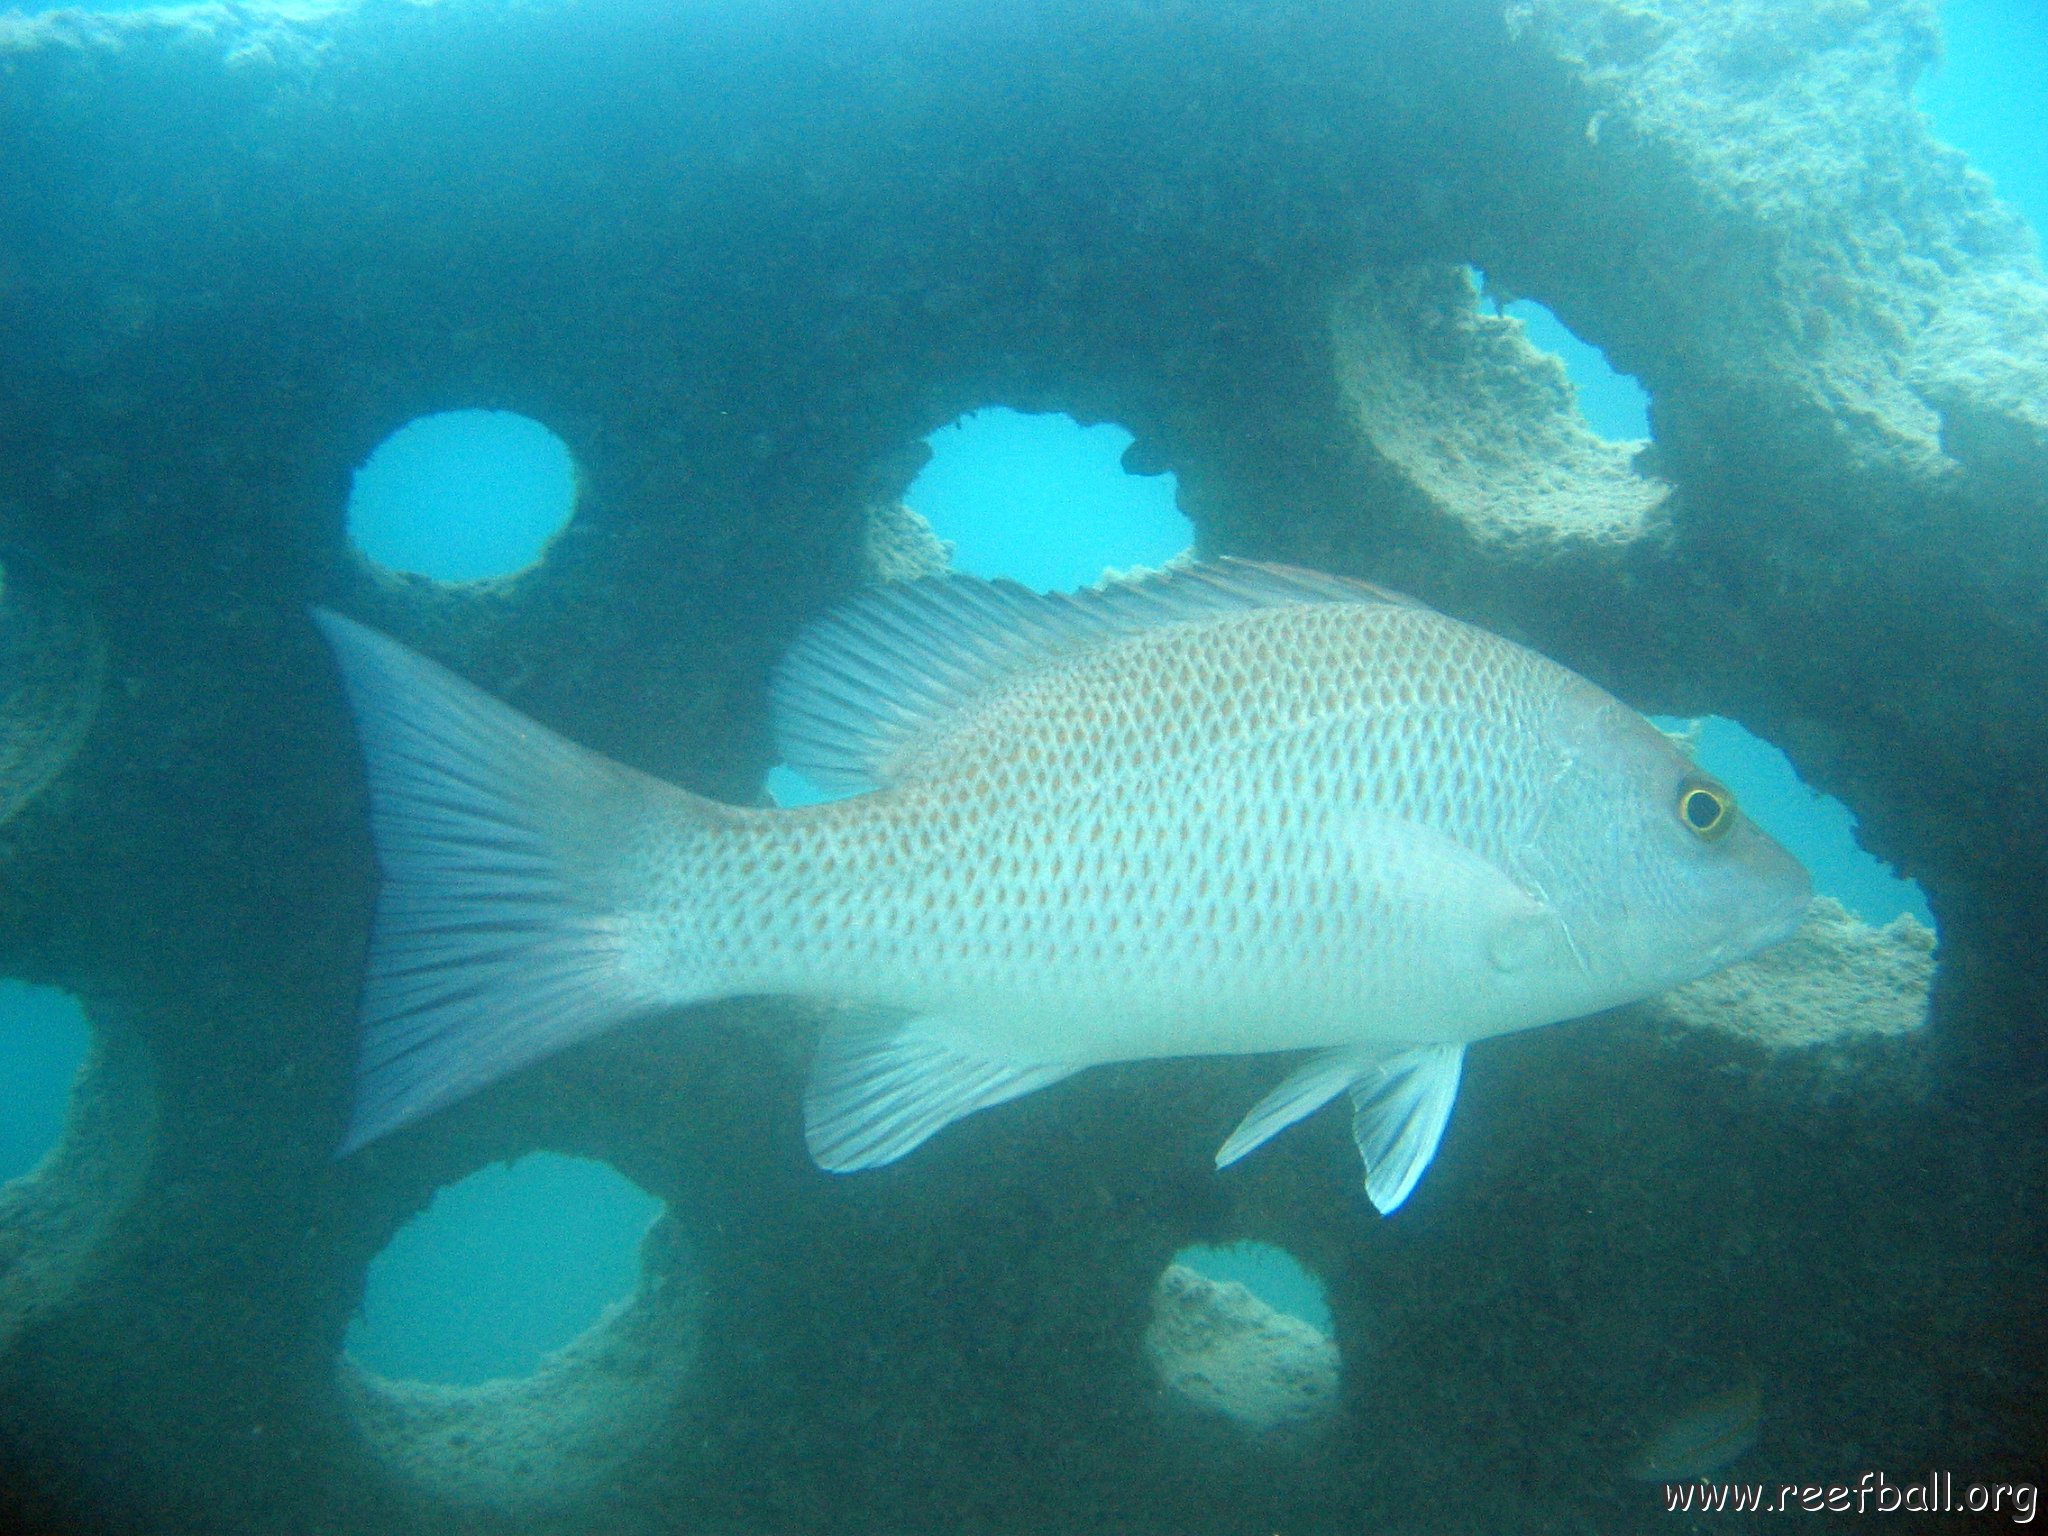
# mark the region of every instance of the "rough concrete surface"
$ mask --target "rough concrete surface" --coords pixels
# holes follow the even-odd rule
[[[1184,1405],[1227,1419],[1258,1435],[1278,1436],[1315,1431],[1331,1418],[1339,1403],[1339,1356],[1332,1341],[1312,1325],[1274,1309],[1237,1282],[1211,1280],[1176,1262],[1163,1271],[1154,1292],[1152,1321],[1145,1334],[1145,1351],[1167,1393]]]

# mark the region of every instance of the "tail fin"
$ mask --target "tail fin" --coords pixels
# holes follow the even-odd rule
[[[660,960],[630,918],[648,899],[645,849],[661,823],[684,828],[712,804],[576,746],[386,637],[328,611],[312,614],[336,654],[367,757],[373,835],[382,875],[360,1006],[362,1032],[354,1113],[339,1156],[629,1017],[689,1000],[689,988],[655,981]]]

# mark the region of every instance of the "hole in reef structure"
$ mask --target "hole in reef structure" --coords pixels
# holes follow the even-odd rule
[[[0,1083],[4,1083],[5,1116],[0,1116],[0,1181],[10,1180],[33,1170],[59,1142],[66,1123],[76,1079],[88,1055],[91,1037],[86,1017],[77,1000],[61,990],[0,980]]]
[[[466,1385],[386,1379],[343,1354],[338,1365],[341,1395],[367,1447],[385,1465],[435,1498],[495,1513],[554,1510],[579,1499],[634,1486],[633,1463],[667,1445],[678,1408],[692,1390],[701,1334],[701,1291],[674,1220],[664,1215],[649,1229],[640,1246],[638,1280],[631,1292],[567,1345],[545,1356],[529,1374]]]
[[[75,999],[60,990],[0,982],[1,1034],[30,1033],[30,1047],[0,1062],[8,1081],[4,1122],[9,1139],[7,1170],[15,1175],[0,1183],[0,1356],[29,1322],[70,1302],[91,1276],[95,1255],[140,1191],[156,1145],[157,1117],[154,1079],[140,1043],[128,1030],[95,1028]]]
[[[383,440],[355,474],[348,506],[348,533],[358,552],[377,565],[446,582],[469,582],[512,575],[535,564],[573,515],[576,499],[575,467],[566,445],[540,422],[509,412],[471,409],[416,417]]]
[[[570,1343],[632,1291],[640,1242],[663,1209],[659,1201],[603,1163],[538,1152],[509,1164],[485,1168],[438,1192],[427,1210],[400,1229],[370,1265],[361,1310],[349,1327],[345,1346],[358,1363],[387,1377],[462,1386],[530,1373],[549,1352]]]
[[[1634,377],[1614,369],[1600,349],[1579,338],[1549,308],[1531,299],[1496,299],[1488,290],[1484,274],[1474,269],[1472,275],[1476,287],[1492,304],[1495,314],[1520,321],[1529,346],[1559,358],[1573,387],[1579,414],[1590,429],[1609,442],[1635,442],[1651,437],[1648,416],[1649,397]]]
[[[1937,933],[1922,891],[1855,843],[1853,814],[1841,802],[1807,787],[1782,751],[1730,720],[1711,716],[1693,720],[1653,717],[1655,724],[1678,738],[1701,768],[1726,784],[1744,811],[1809,869],[1816,895],[1800,929],[1787,940],[1734,965],[1664,994],[1654,1003],[1687,1028],[1708,1028],[1740,1036],[1768,1049],[1807,1052],[1826,1047],[1815,1060],[1824,1072],[1836,1061],[1870,1081],[1863,1047],[1884,1048],[1921,1030],[1927,1022],[1936,966]]]
[[[1213,1281],[1235,1281],[1273,1309],[1302,1320],[1326,1335],[1334,1334],[1334,1324],[1322,1282],[1286,1249],[1259,1241],[1243,1241],[1223,1246],[1193,1244],[1175,1253],[1173,1261]]]
[[[1364,443],[1397,475],[1481,544],[1519,552],[1518,561],[1540,546],[1623,549],[1652,528],[1671,488],[1644,470],[1640,443],[1604,439],[1588,420],[1564,364],[1534,347],[1521,321],[1485,313],[1472,268],[1423,263],[1362,275],[1340,296],[1332,312],[1333,359],[1343,407]]]
[[[1330,1333],[1291,1311],[1281,1310],[1238,1278],[1216,1278],[1194,1266],[1242,1273],[1270,1292],[1276,1287],[1298,1305],[1312,1295],[1328,1316],[1318,1283],[1288,1254],[1264,1244],[1240,1244],[1231,1249],[1189,1249],[1167,1264],[1156,1283],[1143,1348],[1170,1402],[1204,1415],[1221,1417],[1261,1437],[1288,1439],[1311,1433],[1334,1416],[1339,1404],[1340,1357]]]
[[[904,496],[941,539],[952,542],[954,568],[974,575],[1007,578],[1041,591],[1068,590],[1096,582],[1107,569],[1161,566],[1187,550],[1193,541],[1193,527],[1178,509],[1173,475],[1135,476],[1122,466],[1133,435],[1112,423],[1083,427],[1066,414],[1029,414],[995,406],[969,413],[928,436],[932,456]]]

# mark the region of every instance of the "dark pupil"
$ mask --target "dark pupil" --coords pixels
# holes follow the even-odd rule
[[[1708,792],[1697,790],[1686,796],[1685,813],[1690,824],[1697,830],[1704,830],[1712,826],[1721,816],[1720,802]]]

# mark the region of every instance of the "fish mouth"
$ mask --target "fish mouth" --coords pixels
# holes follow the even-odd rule
[[[1792,937],[1803,924],[1812,904],[1811,890],[1800,892],[1788,897],[1759,936],[1756,947],[1760,949],[1775,945]]]
[[[1752,866],[1758,879],[1758,894],[1774,893],[1777,899],[1767,907],[1756,926],[1750,929],[1746,953],[1753,953],[1788,940],[1801,927],[1812,904],[1814,894],[1811,875],[1804,865],[1779,843],[1759,831]]]
[[[1809,890],[1790,894],[1760,922],[1741,925],[1710,950],[1701,974],[1708,974],[1729,965],[1739,963],[1789,939],[1800,929],[1811,906],[1812,897]]]

